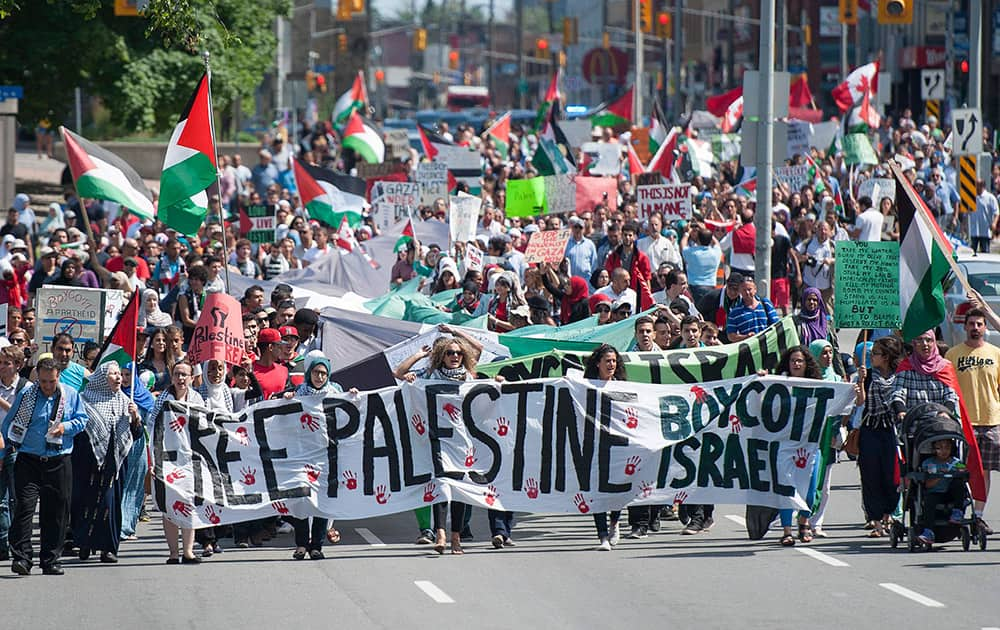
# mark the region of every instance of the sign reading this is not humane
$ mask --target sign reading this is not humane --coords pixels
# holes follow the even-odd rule
[[[661,212],[665,221],[677,220],[682,219],[686,220],[691,218],[692,212],[690,197],[690,185],[685,183],[679,184],[665,184],[641,186],[636,187],[639,214],[640,218],[647,218],[655,212]]]

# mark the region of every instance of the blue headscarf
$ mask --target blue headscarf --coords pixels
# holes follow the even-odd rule
[[[150,412],[154,406],[155,400],[151,393],[140,381],[132,362],[129,362],[123,369],[130,371],[132,378],[132,382],[129,387],[127,383],[123,383],[122,390],[125,394],[131,397],[134,387],[134,402],[144,416]]]
[[[854,352],[859,362],[861,359],[863,351],[865,358],[864,367],[869,370],[871,369],[871,354],[873,346],[873,341],[867,341],[856,345]]]

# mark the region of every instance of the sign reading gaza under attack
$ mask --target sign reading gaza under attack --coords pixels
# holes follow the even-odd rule
[[[453,498],[492,509],[555,513],[586,513],[620,508],[631,504],[680,502],[749,504],[803,509],[811,475],[811,463],[827,417],[843,413],[854,403],[852,384],[788,378],[752,376],[692,386],[586,381],[578,377],[506,383],[424,381],[370,392],[261,402],[236,415],[170,402],[152,423],[154,495],[165,516],[183,526],[200,527],[233,523],[280,514],[354,519],[405,511]]]

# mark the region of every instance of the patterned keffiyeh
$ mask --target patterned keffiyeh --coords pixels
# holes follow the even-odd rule
[[[130,399],[121,389],[112,390],[108,378],[109,371],[118,366],[113,362],[104,362],[90,377],[86,387],[81,395],[88,418],[86,429],[97,464],[102,468],[105,464],[113,434],[114,448],[112,455],[116,471],[125,460],[132,445],[133,439],[129,409]]]

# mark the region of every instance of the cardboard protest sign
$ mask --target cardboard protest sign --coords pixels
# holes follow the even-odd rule
[[[680,184],[663,184],[647,186],[638,186],[636,190],[638,203],[638,213],[640,218],[647,218],[654,212],[661,212],[665,221],[677,220],[682,219],[686,220],[691,218],[692,210],[690,196],[690,184],[682,183]]]
[[[405,182],[377,181],[372,188],[372,204],[377,215],[376,222],[380,228],[385,229],[408,216],[410,212],[415,212],[419,204],[420,187],[416,182]]]
[[[808,174],[809,166],[805,165],[798,165],[794,166],[783,166],[774,168],[775,178],[782,183],[788,185],[792,192],[799,192],[803,187],[812,183]]]
[[[896,329],[900,327],[899,242],[868,242],[838,241],[836,247],[834,321],[838,328],[859,328],[866,329],[883,328]]]
[[[545,230],[532,234],[525,251],[525,259],[528,264],[547,262],[552,263],[559,263],[565,255],[566,246],[570,236],[570,230]]]
[[[597,177],[577,176],[575,180],[576,188],[576,212],[580,213],[593,211],[594,205],[605,203],[610,213],[618,210],[618,183],[616,177]]]
[[[386,129],[384,135],[385,153],[387,157],[399,159],[404,159],[410,157],[410,145],[407,130],[403,129]]]
[[[895,203],[895,180],[890,178],[871,178],[864,181],[859,185],[857,198],[868,196],[872,201],[873,204],[877,209],[882,198],[888,198]]]
[[[812,124],[806,121],[790,120],[787,126],[787,153],[786,158],[791,159],[797,155],[805,155],[809,153],[810,146],[809,143],[812,132]]]
[[[470,196],[451,196],[450,200],[449,221],[450,236],[453,243],[469,241],[475,239],[479,216],[482,203],[481,198]]]
[[[405,511],[453,499],[491,509],[535,513],[590,514],[638,504],[701,503],[746,504],[805,510],[814,460],[826,420],[854,408],[852,384],[756,375],[692,387],[611,381],[597,385],[579,378],[544,379],[527,388],[490,381],[468,381],[449,386],[423,381],[368,392],[264,401],[235,415],[169,400],[152,422],[153,495],[163,515],[182,527],[208,527],[277,516],[361,519]]]
[[[575,182],[576,176],[572,174],[557,174],[544,177],[545,195],[545,212],[549,214],[561,214],[576,211],[576,186]]]
[[[240,214],[240,231],[247,239],[256,244],[273,243],[275,239],[276,229],[276,206],[271,204],[247,206]]]
[[[206,298],[201,313],[194,329],[188,352],[188,360],[193,364],[199,364],[209,360],[218,360],[230,365],[238,365],[243,359],[245,352],[245,344],[242,326],[240,303],[233,296],[223,293],[210,293]]]
[[[415,178],[420,188],[420,204],[425,205],[432,205],[437,198],[447,199],[448,194],[448,169],[446,164],[439,162],[422,162],[417,165]]]
[[[512,179],[507,181],[506,213],[507,217],[521,217],[536,216],[544,213],[545,201],[545,178],[535,177],[526,179]]]
[[[364,179],[375,179],[391,175],[408,173],[409,169],[409,165],[399,160],[387,160],[381,163],[374,163],[360,162],[356,163],[357,177]]]
[[[464,261],[466,270],[471,270],[482,271],[483,267],[483,252],[476,246],[467,243],[465,250],[465,257]]]
[[[52,339],[56,334],[66,332],[74,338],[77,356],[83,357],[83,345],[87,342],[102,344],[113,328],[127,300],[122,292],[116,289],[99,289],[43,285],[36,294],[36,337],[40,353],[50,351]]]

